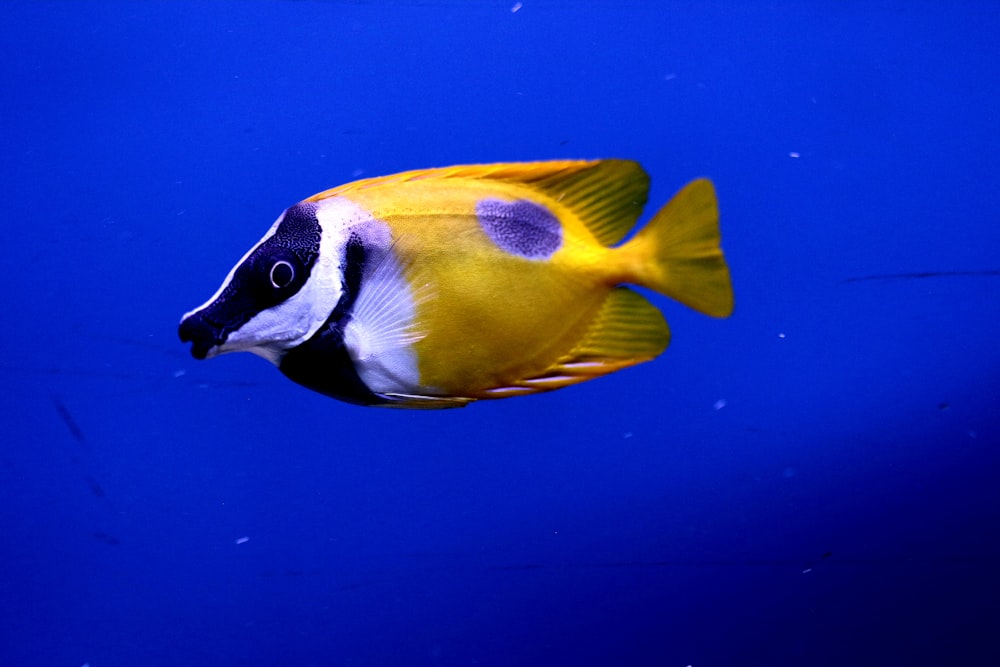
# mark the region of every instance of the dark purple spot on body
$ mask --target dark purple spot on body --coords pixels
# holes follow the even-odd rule
[[[496,245],[507,252],[531,259],[544,259],[556,252],[561,245],[562,237],[562,228],[558,219],[546,208],[536,203],[526,200],[510,202],[494,199],[486,199],[477,203],[476,212],[479,221],[484,231]]]

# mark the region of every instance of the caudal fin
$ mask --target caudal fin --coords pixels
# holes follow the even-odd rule
[[[734,302],[728,267],[721,249],[717,202],[713,185],[708,179],[698,179],[688,184],[669,201],[637,235],[623,247],[636,261],[637,283],[668,296],[702,313],[717,317],[725,317],[731,314]]]

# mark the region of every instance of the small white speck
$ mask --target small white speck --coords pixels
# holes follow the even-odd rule
[[[802,571],[804,572],[801,573],[806,574],[812,572],[812,568],[808,568]]]
[[[235,540],[235,544],[239,545],[245,543],[249,541],[249,537],[248,536],[245,536],[238,538]]]
[[[798,158],[800,157],[800,153],[798,152],[790,152],[789,155],[789,157],[794,158]]]
[[[174,378],[179,378],[185,375],[186,374],[186,370],[180,369],[182,370],[177,370],[172,373],[174,374],[172,374]]]
[[[786,338],[786,334],[784,333],[779,333],[777,338],[784,339]]]
[[[726,399],[718,399],[713,405],[713,409],[717,410],[721,410],[723,408],[727,405],[727,403]]]
[[[515,13],[519,11],[523,6],[524,5],[520,2],[516,2],[511,8],[511,13]]]

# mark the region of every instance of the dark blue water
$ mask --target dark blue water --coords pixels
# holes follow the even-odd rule
[[[257,665],[613,665],[671,667],[1000,664],[1000,348],[1000,88],[1000,7],[994,2],[741,3],[545,2],[491,2],[7,2],[0,23],[0,180],[3,190],[3,335],[0,471],[0,664],[26,666]],[[303,390],[250,354],[196,363],[175,337],[180,314],[203,302],[283,208],[315,192],[360,177],[455,163],[603,156],[637,158],[652,174],[651,210],[696,175],[715,179],[738,302],[732,319],[712,320],[657,297],[674,330],[674,344],[658,361],[560,392],[435,414],[354,408]]]

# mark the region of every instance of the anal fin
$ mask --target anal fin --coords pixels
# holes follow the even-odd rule
[[[378,404],[379,407],[414,409],[443,409],[464,407],[476,399],[463,397],[443,397],[423,395],[392,393],[379,394],[386,402]]]
[[[643,296],[626,287],[616,287],[607,297],[580,343],[558,363],[571,366],[595,362],[612,364],[626,362],[630,365],[654,358],[665,350],[670,341],[670,331],[660,311]]]
[[[653,359],[665,350],[670,340],[670,330],[660,311],[643,296],[626,287],[616,287],[605,299],[584,335],[576,346],[541,374],[518,381],[511,386],[494,388],[483,393],[483,398],[499,398],[551,390],[575,384]]]

